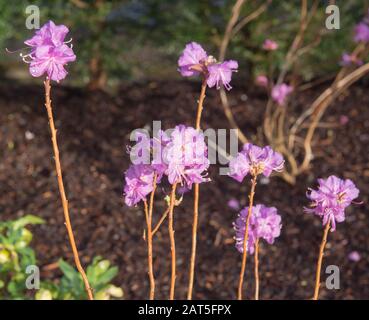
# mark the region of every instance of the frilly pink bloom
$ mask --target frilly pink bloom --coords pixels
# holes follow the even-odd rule
[[[310,189],[310,194],[306,195],[312,202],[309,208],[305,208],[305,212],[317,215],[323,218],[323,225],[326,225],[330,221],[332,226],[331,231],[336,230],[336,222],[343,222],[345,219],[345,210],[352,202],[355,199],[359,196],[359,191],[351,180],[348,179],[344,180],[332,175],[326,179],[318,179],[319,186],[317,190]]]
[[[221,63],[217,63],[214,57],[207,55],[206,51],[196,42],[192,42],[187,44],[178,61],[180,75],[187,77],[202,74],[206,77],[207,85],[210,88],[215,86],[218,90],[223,85],[228,90],[232,89],[230,83],[233,72],[237,72],[238,66],[237,62],[233,60],[225,61]]]
[[[255,243],[256,239],[262,239],[266,240],[269,244],[273,244],[276,238],[280,236],[281,230],[281,216],[277,214],[277,209],[273,207],[267,207],[263,205],[257,205],[252,207],[252,210],[250,220],[248,237],[247,248],[247,252],[253,254],[255,250]],[[246,220],[248,213],[248,208],[244,208],[239,214],[234,224],[234,228],[236,232],[236,246],[237,250],[241,253],[243,252],[245,228],[246,226]]]
[[[33,77],[40,77],[46,73],[49,79],[56,81],[60,81],[66,77],[67,73],[64,67],[67,63],[77,60],[71,46],[66,45],[71,41],[67,42],[63,41],[69,31],[67,27],[63,25],[57,26],[51,21],[49,21],[39,30],[35,34],[31,39],[25,41],[25,44],[32,48],[28,55],[22,55],[24,61],[30,64],[30,72]]]
[[[185,186],[189,189],[191,189],[193,183],[200,183],[210,181],[206,176],[210,163],[207,157],[207,148],[203,133],[191,127],[187,127],[183,125],[178,125],[171,134],[170,141],[165,148],[164,153],[164,159],[168,166],[166,172],[168,180],[171,184],[178,183]]]
[[[279,85],[276,85],[273,87],[271,95],[273,100],[280,106],[282,106],[285,104],[287,96],[293,91],[293,87],[288,85],[284,83],[283,83]]]
[[[274,51],[278,49],[278,43],[270,39],[266,39],[263,44],[263,46],[262,46],[264,50],[270,51]]]
[[[245,144],[242,151],[238,153],[236,157],[230,160],[229,167],[230,171],[229,176],[240,182],[249,174],[253,176],[262,174],[268,178],[272,172],[272,171],[281,172],[284,166],[284,160],[281,154],[274,151],[269,145],[263,148],[249,143]]]
[[[256,78],[256,84],[259,86],[263,87],[267,87],[268,85],[268,78],[264,75],[258,75]]]
[[[354,41],[357,42],[369,43],[369,27],[366,23],[362,22],[355,27],[354,32],[355,33],[354,37]]]
[[[146,197],[153,189],[153,184],[154,172],[153,168],[149,165],[141,164],[131,165],[125,174],[125,181],[126,183],[124,187],[125,203],[129,206],[134,206],[139,202],[146,199]]]

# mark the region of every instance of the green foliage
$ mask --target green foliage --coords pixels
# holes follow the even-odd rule
[[[31,232],[25,226],[45,223],[42,219],[31,215],[27,215],[16,220],[0,222],[0,299],[31,299],[34,291],[30,292],[25,285],[27,276],[26,271],[27,266],[33,265],[37,264],[36,258],[34,250],[29,246],[33,236]],[[40,288],[35,294],[35,299],[60,299],[64,300],[77,299],[85,299],[87,298],[82,279],[76,269],[60,258],[59,267],[64,276],[56,281],[41,281]],[[104,260],[100,257],[95,257],[90,265],[86,268],[86,273],[95,295],[95,299],[110,299],[111,297],[120,298],[124,295],[121,288],[116,287],[110,283],[118,273],[118,268],[111,265],[108,260]]]
[[[29,246],[32,239],[32,233],[24,227],[29,224],[41,224],[45,222],[36,216],[28,215],[13,221],[0,222],[0,297],[4,296],[5,298],[20,299],[24,297],[24,293],[26,289],[25,282],[27,275],[25,272],[27,266],[36,264],[36,260],[34,251]]]

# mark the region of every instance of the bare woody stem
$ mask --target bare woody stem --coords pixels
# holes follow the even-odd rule
[[[194,184],[194,199],[192,233],[192,243],[190,263],[189,277],[187,299],[192,301],[193,287],[194,283],[195,265],[196,257],[197,239],[198,217],[199,193],[199,184]],[[206,86],[207,88],[206,78],[204,77],[201,88],[200,96],[198,102],[196,121],[196,130],[200,130],[201,118],[203,108],[203,104],[206,94]]]
[[[176,253],[174,232],[173,221],[173,215],[175,200],[175,195],[177,183],[175,183],[174,185],[173,183],[170,199],[170,203],[168,219],[168,230],[170,239],[171,249],[171,276],[170,293],[169,298],[170,300],[174,300],[175,287],[176,275]]]
[[[238,300],[242,300],[242,294],[244,278],[244,274],[246,269],[247,255],[247,245],[249,233],[249,225],[252,212],[253,202],[257,180],[257,175],[254,175],[251,182],[252,183],[251,188],[251,190],[249,196],[249,203],[248,212],[246,220],[244,239],[243,247],[243,251],[242,264],[240,273],[239,277],[238,294]]]
[[[155,293],[155,280],[153,268],[153,241],[152,222],[153,204],[155,192],[157,184],[157,175],[155,172],[153,182],[153,189],[151,193],[150,198],[149,207],[146,200],[144,202],[145,213],[147,228],[147,238],[148,270],[150,285],[150,290],[149,299],[154,301]]]
[[[255,248],[254,261],[255,265],[254,266],[255,284],[255,300],[259,300],[259,238],[257,238],[255,244]]]
[[[168,207],[162,215],[159,221],[154,228],[152,232],[152,236],[154,236],[159,229],[162,224],[168,215],[169,211],[169,209]]]
[[[88,297],[89,300],[94,300],[93,296],[92,289],[89,284],[87,277],[83,268],[81,264],[77,247],[75,241],[72,227],[69,214],[68,201],[67,199],[63,182],[62,171],[60,161],[58,144],[57,143],[57,132],[55,128],[53,116],[52,112],[52,108],[50,94],[51,88],[49,79],[44,81],[45,93],[45,106],[47,111],[50,129],[54,155],[55,165],[59,190],[62,203],[65,222],[66,227],[76,266],[80,274],[81,274]]]
[[[324,231],[323,238],[320,247],[319,255],[317,263],[316,277],[314,295],[313,300],[318,300],[320,285],[320,279],[322,263],[323,258],[324,254],[324,251],[327,240],[328,232],[330,228],[330,220],[329,220],[326,225]]]

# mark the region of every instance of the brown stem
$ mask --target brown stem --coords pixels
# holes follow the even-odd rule
[[[156,182],[157,180],[157,175],[155,172],[153,182],[153,189],[150,196],[149,208],[145,199],[144,203],[145,213],[146,218],[147,230],[147,236],[148,258],[148,270],[150,285],[150,291],[149,298],[150,300],[154,300],[155,292],[155,280],[153,268],[153,247],[152,243],[153,243],[152,239],[153,235],[152,228],[152,217],[154,197],[157,184]]]
[[[330,220],[329,220],[326,225],[324,231],[323,239],[322,240],[320,247],[319,255],[317,263],[316,277],[314,295],[313,300],[318,300],[320,285],[320,279],[322,263],[324,253],[324,249],[327,241],[328,232],[330,228]]]
[[[81,274],[88,297],[89,300],[94,300],[93,296],[92,289],[89,284],[87,277],[83,268],[81,264],[77,247],[75,241],[72,227],[69,214],[68,201],[67,199],[63,182],[62,172],[59,153],[59,150],[57,142],[57,132],[55,128],[53,116],[52,112],[52,108],[50,94],[51,88],[49,79],[44,80],[45,94],[45,106],[47,111],[50,129],[54,155],[55,165],[57,176],[59,190],[62,203],[65,222],[66,227],[76,266],[80,274]]]
[[[174,231],[173,222],[173,215],[175,200],[175,194],[177,183],[175,183],[174,185],[173,183],[170,199],[170,203],[168,221],[168,230],[170,239],[171,249],[171,276],[170,293],[169,298],[170,300],[174,300],[175,285],[176,277],[176,255]]]
[[[259,238],[257,238],[255,244],[255,254],[254,259],[255,267],[254,265],[255,283],[255,300],[259,300]]]
[[[239,277],[238,294],[238,300],[242,300],[242,292],[244,279],[244,275],[246,267],[247,257],[247,246],[249,231],[249,224],[252,212],[253,201],[255,192],[255,188],[257,183],[257,175],[254,175],[252,179],[251,192],[250,190],[249,201],[249,206],[246,221],[244,238],[243,249],[243,253],[242,264],[240,273]]]
[[[155,227],[154,228],[152,232],[153,237],[159,229],[162,224],[168,215],[169,211],[169,208],[167,208],[161,217],[159,221]]]
[[[194,281],[194,275],[196,255],[197,241],[198,216],[199,192],[199,184],[194,184],[194,200],[193,213],[192,236],[192,242],[190,264],[189,277],[187,299],[192,300],[193,287]],[[201,118],[203,107],[203,103],[206,95],[206,89],[207,85],[206,78],[204,77],[201,88],[200,96],[198,102],[196,121],[196,130],[200,130]]]

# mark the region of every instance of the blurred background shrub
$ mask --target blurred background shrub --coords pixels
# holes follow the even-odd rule
[[[22,41],[30,37],[33,32],[25,28],[25,8],[30,4],[39,6],[41,13],[41,25],[52,18],[57,24],[63,23],[70,28],[78,61],[70,66],[75,84],[84,85],[94,88],[117,84],[125,80],[177,78],[176,63],[179,53],[188,41],[197,41],[203,44],[214,56],[218,55],[218,48],[234,2],[229,0],[100,0],[56,0],[52,1],[40,0],[29,1],[23,0],[12,1],[0,0],[0,42],[1,52],[0,75],[15,78],[30,78],[26,74],[26,69],[17,60],[19,56],[5,53],[5,48],[16,49],[24,47]],[[300,1],[293,1],[273,1],[266,12],[239,32],[232,41],[227,56],[239,60],[242,66],[239,76],[246,79],[260,72],[265,72],[268,57],[260,48],[265,37],[275,39],[282,49],[274,59],[276,67],[281,64],[285,53],[297,31],[299,25]],[[328,74],[337,70],[342,51],[349,51],[353,46],[351,39],[354,25],[365,15],[367,8],[367,0],[340,0],[335,2],[339,6],[341,15],[341,29],[328,31],[319,45],[306,55],[298,68],[301,77],[306,80]],[[325,7],[332,1],[320,1],[318,13],[306,36],[308,41],[315,41],[319,30],[324,29]],[[260,6],[264,0],[246,1],[241,15],[246,15]]]

